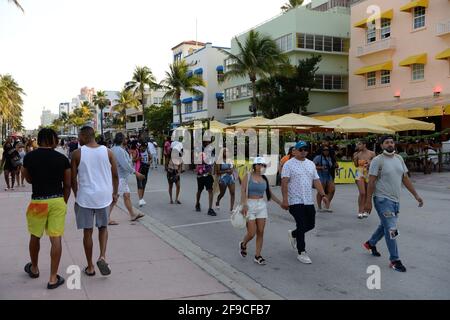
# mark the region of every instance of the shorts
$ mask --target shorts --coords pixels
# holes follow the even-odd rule
[[[329,182],[333,182],[334,180],[330,173],[324,173],[320,172],[318,173],[321,183],[325,185],[329,183]]]
[[[199,176],[197,177],[198,189],[199,192],[203,191],[203,189],[206,189],[208,191],[213,190],[214,179],[212,175],[209,175],[205,176]]]
[[[118,194],[121,195],[122,195],[126,193],[130,193],[130,189],[128,184],[128,180],[125,178],[119,178]]]
[[[369,174],[367,169],[363,168],[357,168],[356,171],[355,176],[355,181],[364,180],[367,184],[369,180]]]
[[[39,238],[43,237],[44,229],[49,237],[61,237],[64,233],[65,221],[67,209],[67,205],[62,197],[43,200],[31,200],[26,213],[28,228],[30,234]]]
[[[253,221],[257,219],[267,219],[268,217],[267,202],[263,199],[249,199],[247,200],[248,208],[248,212],[247,217],[248,215],[248,220]]]
[[[146,185],[148,180],[148,175],[150,167],[148,164],[146,164],[142,163],[140,169],[140,173],[146,177],[142,180],[140,180],[136,178],[137,182],[137,188],[140,190],[145,190]]]
[[[169,184],[178,183],[180,181],[180,177],[178,175],[177,171],[172,169],[168,169],[167,174],[167,179]]]
[[[87,229],[93,229],[94,225],[94,215],[95,217],[95,226],[98,228],[107,227],[109,220],[109,207],[104,208],[100,209],[91,209],[82,207],[75,203],[75,208],[76,221],[78,230]]]
[[[219,178],[219,184],[229,186],[229,185],[233,185],[235,184],[235,180],[233,175],[226,174]]]

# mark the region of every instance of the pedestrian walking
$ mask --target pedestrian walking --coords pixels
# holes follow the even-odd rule
[[[20,162],[17,168],[16,169],[16,176],[17,186],[25,187],[24,182],[25,179],[21,171],[23,164],[23,160],[26,154],[23,143],[21,142],[16,145],[16,150],[20,156]]]
[[[213,186],[214,182],[213,173],[213,166],[207,163],[206,154],[203,152],[201,152],[200,155],[202,163],[196,165],[197,181],[198,188],[196,196],[196,203],[195,208],[197,212],[201,212],[201,208],[200,204],[201,194],[204,189],[206,189],[208,193],[208,200],[209,208],[207,214],[210,216],[217,216],[217,213],[212,209],[213,199],[214,194],[213,193]]]
[[[135,170],[135,169],[132,165],[132,161],[129,154],[126,149],[128,142],[125,136],[121,133],[117,133],[117,134],[114,140],[115,145],[112,149],[112,151],[116,160],[118,169],[119,181],[118,194],[123,196],[125,205],[130,215],[131,221],[135,221],[145,216],[141,214],[135,214],[132,206],[131,199],[130,189],[128,183],[128,179],[131,174],[135,174],[138,179],[144,179],[144,176]],[[118,222],[109,219],[109,225],[118,225]],[[113,209],[115,205],[114,201],[111,206],[110,213],[110,217]]]
[[[145,177],[142,180],[136,177],[138,193],[139,201],[139,206],[141,207],[147,204],[144,199],[146,184],[147,186],[148,179],[149,169],[150,171],[151,156],[148,152],[148,148],[147,143],[143,142],[138,146],[138,154],[139,168],[135,169]]]
[[[62,250],[61,238],[64,233],[67,204],[71,190],[71,173],[70,164],[67,157],[54,150],[58,144],[58,138],[56,132],[51,129],[45,128],[38,132],[38,141],[39,147],[25,156],[22,170],[26,181],[32,185],[32,192],[31,201],[28,207],[26,215],[28,228],[30,235],[29,250],[31,262],[27,263],[24,269],[29,276],[34,279],[39,277],[40,273],[38,261],[40,248],[40,241],[45,230],[50,239],[51,247],[50,258],[51,256],[50,277],[47,286],[48,289],[55,289],[62,285],[65,281],[62,276],[58,275],[58,271]]]
[[[241,188],[241,203],[243,207],[242,213],[247,219],[247,232],[242,242],[239,242],[240,254],[244,259],[247,255],[247,244],[256,236],[256,248],[254,262],[260,265],[266,265],[266,260],[261,256],[265,227],[268,216],[267,202],[272,200],[281,206],[283,202],[272,193],[267,177],[264,175],[264,171],[267,166],[265,159],[261,157],[258,157],[254,159],[252,167],[252,172],[246,174],[243,178]],[[267,201],[263,199],[265,194],[267,198]]]
[[[358,219],[363,219],[368,217],[369,215],[365,210],[364,206],[367,201],[367,191],[369,179],[369,170],[370,164],[372,160],[376,155],[373,151],[367,149],[367,143],[365,140],[361,140],[356,144],[357,150],[353,157],[353,161],[356,167],[356,174],[355,181],[357,185],[359,194],[358,199]]]
[[[81,148],[74,151],[72,155],[71,167],[72,189],[76,199],[75,204],[75,209],[76,221],[78,230],[83,230],[83,243],[87,264],[83,272],[88,276],[91,277],[96,275],[95,269],[92,258],[93,252],[93,242],[92,238],[95,218],[95,227],[97,227],[99,232],[99,243],[100,253],[97,263],[98,268],[103,276],[109,275],[111,271],[106,260],[106,252],[108,236],[108,232],[109,212],[111,204],[117,202],[118,196],[118,186],[119,182],[118,178],[117,165],[112,152],[105,147],[98,144],[95,139],[95,132],[93,128],[89,127],[83,127],[80,131],[79,136],[79,140]]]
[[[301,141],[297,143],[293,152],[294,157],[284,165],[282,173],[282,184],[283,206],[285,210],[289,209],[290,214],[294,217],[296,224],[296,230],[289,230],[288,235],[291,246],[298,251],[297,259],[304,264],[311,264],[312,262],[306,251],[305,234],[315,228],[315,219],[316,213],[314,205],[313,189],[312,186],[318,191],[326,207],[328,207],[329,203],[321,183],[315,164],[306,158],[309,149],[307,143]]]
[[[181,174],[183,171],[182,150],[182,146],[180,143],[176,144],[174,142],[174,148],[171,149],[171,154],[175,149],[178,153],[178,157],[173,157],[171,156],[167,168],[167,177],[169,188],[168,190],[170,199],[170,204],[182,204],[179,200],[181,186],[180,180]],[[176,199],[174,203],[173,199],[173,187],[174,183],[176,187]]]
[[[3,167],[5,181],[7,186],[4,191],[14,191],[15,181],[16,181],[17,171],[21,164],[21,158],[19,153],[13,146],[9,139],[3,146],[3,152],[2,159],[0,163],[0,167]]]
[[[228,188],[230,195],[230,212],[231,214],[234,208],[235,198],[235,186],[234,167],[232,158],[227,158],[228,154],[228,150],[224,147],[222,150],[222,158],[219,164],[216,164],[215,171],[218,179],[219,187],[220,192],[217,198],[216,205],[216,209],[220,210],[220,201],[223,198]]]
[[[335,190],[334,178],[331,171],[335,170],[335,166],[331,157],[329,148],[330,147],[326,146],[321,149],[321,154],[316,156],[313,161],[316,166],[320,181],[328,199],[328,203],[324,209],[322,209],[322,197],[318,191],[316,196],[318,208],[318,212],[333,212],[330,207],[333,196],[334,196]]]
[[[165,142],[164,141],[163,151],[165,170],[167,171],[168,164],[171,157],[171,143],[172,145],[171,137],[169,136],[167,136]]]
[[[157,157],[158,159],[157,152],[157,148],[153,139],[149,139],[151,140],[147,143],[148,152],[150,161],[150,167],[153,169],[157,169]]]
[[[390,255],[390,267],[395,270],[401,272],[406,272],[406,268],[401,262],[398,249],[397,240],[399,235],[398,226],[398,221],[400,210],[400,198],[402,183],[417,201],[420,207],[423,207],[424,202],[415,189],[407,174],[408,170],[401,156],[397,155],[395,151],[395,142],[393,136],[384,136],[381,140],[381,146],[384,152],[372,160],[369,171],[369,182],[367,195],[367,199],[365,205],[365,212],[370,214],[372,210],[372,198],[380,220],[380,224],[370,239],[363,245],[373,256],[380,257],[381,255],[377,250],[376,245],[384,236]]]

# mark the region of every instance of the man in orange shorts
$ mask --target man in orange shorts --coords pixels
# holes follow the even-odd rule
[[[39,278],[39,273],[38,261],[40,246],[40,241],[45,231],[50,238],[51,246],[51,269],[50,278],[47,287],[49,289],[56,289],[64,283],[65,279],[57,274],[62,252],[61,238],[64,232],[65,220],[67,208],[67,202],[70,196],[71,182],[71,173],[70,164],[67,158],[62,154],[54,150],[58,144],[58,138],[56,132],[51,129],[45,128],[38,133],[38,142],[39,148],[29,153],[25,156],[22,170],[23,175],[28,183],[32,184],[32,199],[27,210],[27,219],[28,229],[31,236],[29,246],[31,262],[27,264],[24,269],[27,274],[32,278]]]

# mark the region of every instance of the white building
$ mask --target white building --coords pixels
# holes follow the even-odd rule
[[[182,104],[181,110],[183,123],[198,120],[214,119],[220,121],[224,121],[226,117],[226,113],[224,107],[224,101],[223,86],[219,83],[219,79],[223,74],[223,62],[226,58],[226,54],[220,50],[230,50],[226,48],[214,46],[210,43],[206,43],[203,47],[198,48],[190,41],[182,43],[173,49],[174,59],[181,56],[175,52],[180,52],[180,48],[182,48],[181,52],[187,52],[188,54],[182,57],[190,67],[189,75],[200,77],[205,81],[205,87],[198,87],[197,89],[202,92],[202,95],[194,96],[187,92],[182,92],[181,98]],[[173,115],[173,122],[174,126],[179,126],[179,114],[176,106],[174,106]]]
[[[59,117],[58,114],[54,114],[49,110],[45,110],[45,108],[44,108],[41,115],[41,126],[43,126],[43,127],[51,125],[53,121]]]
[[[72,110],[71,108],[71,104],[68,102],[63,102],[65,103],[60,103],[59,106],[59,115],[60,117],[63,112],[67,114],[68,116]]]
[[[130,133],[134,133],[138,134],[143,127],[143,114],[141,109],[142,107],[138,105],[138,109],[128,109],[126,114],[127,114],[126,130]],[[146,107],[153,105],[159,106],[162,104],[164,95],[165,95],[166,91],[162,90],[150,90],[145,93],[145,97]]]

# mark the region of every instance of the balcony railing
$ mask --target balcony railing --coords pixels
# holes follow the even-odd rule
[[[446,21],[437,23],[436,28],[436,34],[437,36],[441,36],[446,35],[450,33],[450,20]]]
[[[359,57],[379,52],[386,50],[390,50],[395,49],[395,38],[386,38],[388,39],[379,40],[363,46],[359,46],[357,49],[357,57]]]

